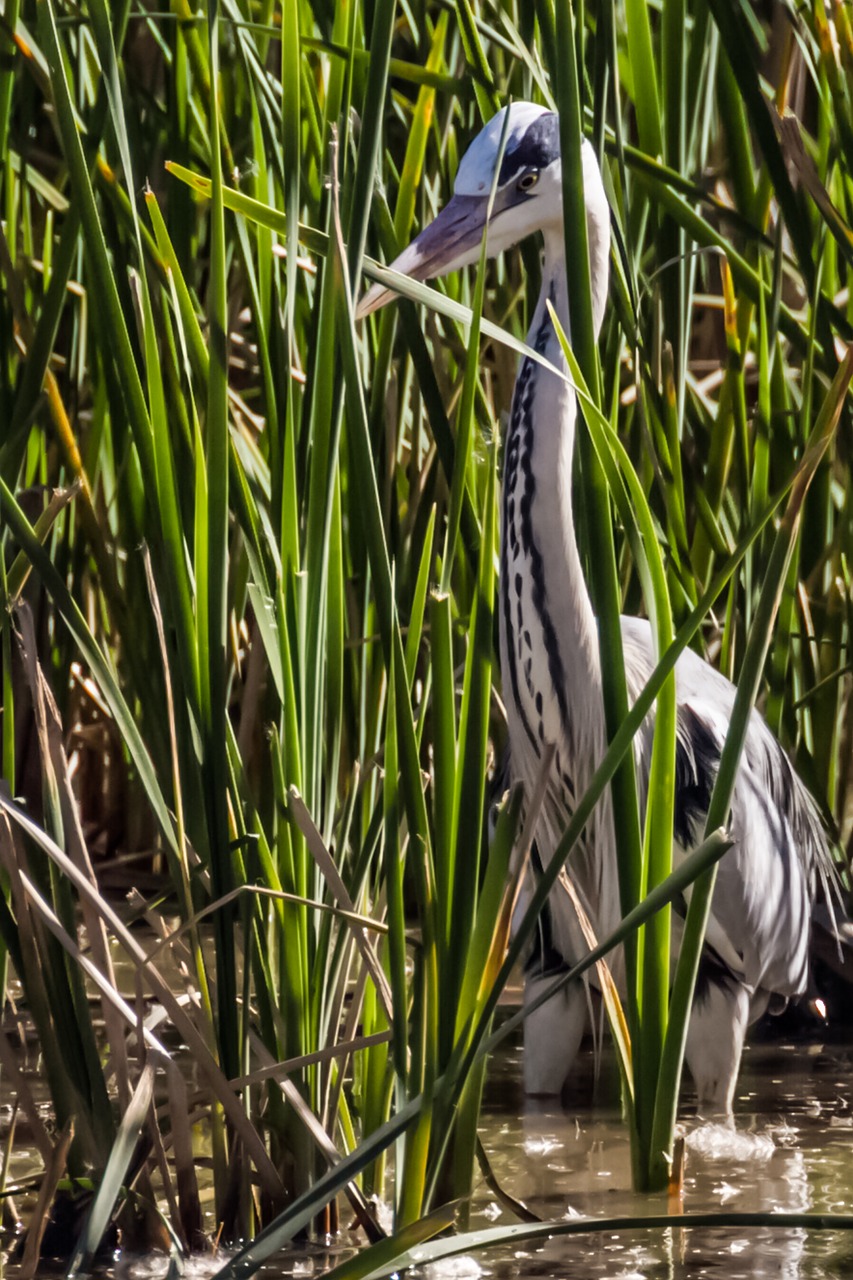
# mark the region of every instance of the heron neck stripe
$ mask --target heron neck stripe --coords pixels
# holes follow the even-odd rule
[[[529,565],[533,606],[541,627],[550,681],[550,690],[556,697],[564,733],[570,745],[572,737],[567,694],[567,682],[555,626],[548,607],[544,557],[535,537],[532,513],[536,492],[536,483],[532,462],[535,439],[533,412],[537,377],[544,376],[541,367],[527,357],[518,375],[510,421],[504,489],[504,533],[502,553],[502,585],[507,658],[510,665],[510,682],[517,710],[537,758],[544,738],[544,725],[541,714],[541,698],[537,699],[531,677],[531,658],[525,662],[525,677],[531,699],[537,707],[539,722],[535,733],[519,696],[518,659],[524,634],[522,602],[523,581],[516,573],[510,582],[508,546],[514,551],[520,547],[522,557]],[[552,334],[551,318],[545,312],[532,343],[538,354],[544,355]],[[519,617],[517,629],[513,627],[511,596],[514,589]],[[522,479],[522,491],[518,500],[516,493],[519,471]],[[553,304],[555,300],[553,281],[549,293]]]
[[[526,713],[519,691],[519,652],[512,617],[512,593],[510,583],[510,547],[514,555],[518,547],[519,532],[516,517],[515,491],[519,465],[520,443],[519,421],[527,383],[530,377],[531,362],[525,358],[517,379],[510,419],[506,452],[503,494],[503,533],[501,551],[501,570],[500,581],[505,637],[505,656],[509,668],[508,675],[514,705],[536,757],[540,755],[538,742]]]

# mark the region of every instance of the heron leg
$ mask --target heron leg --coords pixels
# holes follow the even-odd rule
[[[523,1063],[525,1092],[529,1095],[542,1096],[559,1094],[574,1062],[585,1027],[587,1014],[587,999],[583,981],[577,980],[564,987],[526,1018],[524,1022],[524,1056]],[[546,977],[528,977],[525,982],[524,1001],[525,1006],[553,982],[553,975]]]
[[[732,1118],[734,1093],[738,1075],[746,1030],[750,1019],[750,992],[737,981],[711,982],[694,1001],[689,1024],[686,1051],[686,1060],[697,1089],[699,1113],[705,1118],[716,1117]]]

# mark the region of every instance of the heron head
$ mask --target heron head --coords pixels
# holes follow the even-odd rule
[[[479,257],[495,169],[500,159],[494,203],[488,225],[487,252],[491,258],[538,230],[553,230],[562,238],[562,185],[558,115],[536,104],[517,102],[499,111],[475,138],[459,165],[452,198],[431,224],[390,264],[392,268],[416,280],[431,279],[475,262]],[[603,207],[605,223],[609,226],[600,174],[591,146],[584,142],[584,184],[588,208],[592,200]],[[381,307],[395,295],[392,290],[376,284],[363,297],[356,312],[360,318]],[[506,126],[506,141],[502,156],[500,148]]]

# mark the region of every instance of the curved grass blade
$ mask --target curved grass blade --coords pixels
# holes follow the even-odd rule
[[[615,1234],[622,1231],[669,1231],[676,1227],[686,1229],[693,1227],[747,1230],[751,1228],[796,1229],[819,1231],[853,1231],[853,1214],[793,1213],[778,1212],[758,1213],[738,1213],[734,1212],[688,1213],[678,1215],[641,1215],[612,1218],[576,1218],[499,1226],[461,1234],[419,1246],[390,1263],[384,1260],[370,1272],[359,1272],[359,1280],[382,1280],[415,1267],[419,1268],[438,1263],[448,1258],[504,1244],[525,1243],[557,1237],[590,1234]],[[337,1269],[327,1273],[327,1280],[338,1280]]]
[[[469,328],[473,322],[472,308],[450,298],[438,290],[382,265],[365,255],[362,261],[363,271],[370,279],[409,300],[427,306],[433,311]],[[228,186],[222,188],[225,207],[244,216],[248,220],[282,234],[286,234],[286,219],[281,212]],[[563,378],[563,371],[555,370],[546,358],[506,329],[483,317],[479,323],[482,335],[501,343],[519,356],[530,358]],[[166,167],[169,172],[209,200],[211,192],[211,180],[174,162],[167,162]],[[299,239],[310,251],[322,257],[329,255],[329,237],[324,233],[300,223]],[[356,319],[360,318],[356,307]]]
[[[565,986],[579,978],[680,895],[704,872],[718,862],[733,845],[724,829],[718,829],[687,855],[664,881],[646,895],[607,937],[593,948],[571,969],[555,978],[553,982],[520,1010],[502,1023],[500,1028],[477,1050],[478,1055],[492,1050],[518,1026],[529,1014],[537,1009]]]

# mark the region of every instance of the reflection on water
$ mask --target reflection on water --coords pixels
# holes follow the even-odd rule
[[[842,1046],[757,1045],[745,1052],[734,1130],[704,1123],[691,1114],[690,1093],[685,1096],[683,1128],[687,1144],[684,1209],[691,1212],[812,1212],[853,1213],[853,1067],[850,1050]],[[500,1186],[546,1220],[586,1215],[603,1219],[668,1212],[665,1198],[639,1197],[631,1192],[629,1148],[620,1115],[618,1085],[613,1061],[606,1051],[596,1073],[592,1051],[584,1053],[563,1101],[531,1102],[521,1092],[520,1050],[510,1047],[490,1065],[481,1137]],[[590,1233],[504,1247],[410,1271],[410,1280],[532,1280],[537,1277],[578,1280],[849,1280],[853,1275],[853,1233],[768,1229],[679,1228],[677,1218],[664,1230]],[[277,1278],[320,1277],[351,1252],[354,1241],[343,1234],[328,1246],[316,1243],[279,1255],[261,1274]],[[476,1192],[470,1225],[473,1230],[515,1221],[482,1182]],[[163,1256],[146,1260],[122,1258],[115,1271],[116,1280],[156,1280],[166,1272]],[[188,1280],[206,1280],[224,1261],[196,1258],[186,1268]]]
[[[687,1146],[684,1209],[691,1212],[853,1212],[853,1073],[846,1049],[763,1045],[747,1050],[741,1077],[735,1131],[691,1117],[688,1094],[683,1125]],[[631,1192],[629,1150],[620,1117],[617,1085],[607,1061],[596,1086],[591,1052],[585,1059],[563,1103],[526,1101],[519,1091],[520,1069],[516,1052],[497,1065],[491,1080],[482,1137],[501,1185],[545,1219],[577,1214],[604,1218],[667,1212],[665,1198],[639,1197]],[[481,1275],[501,1280],[570,1276],[575,1280],[632,1280],[636,1277],[694,1280],[715,1277],[785,1280],[828,1279],[853,1276],[853,1234],[807,1232],[791,1229],[680,1229],[675,1225],[665,1230],[559,1237],[545,1243],[483,1254]],[[512,1220],[486,1192],[477,1201],[471,1227]]]

